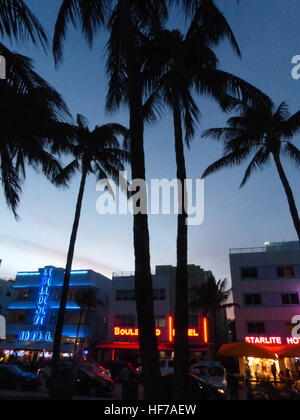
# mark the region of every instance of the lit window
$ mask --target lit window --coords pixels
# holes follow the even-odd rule
[[[277,276],[281,278],[294,278],[294,270],[292,266],[285,266],[281,267],[278,267],[277,270]]]

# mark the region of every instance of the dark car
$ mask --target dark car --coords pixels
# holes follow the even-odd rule
[[[196,401],[201,400],[226,400],[226,395],[223,389],[212,386],[208,384],[204,381],[192,374],[189,374],[188,399]],[[173,389],[174,383],[174,375],[173,374],[162,377],[162,392],[164,400],[172,400]]]
[[[83,369],[85,368],[80,368],[76,376],[75,394],[79,395],[83,395],[92,397],[96,397],[101,396],[114,390],[114,384],[113,380],[92,374],[90,371]]]
[[[12,389],[20,391],[25,390],[31,390],[35,391],[41,386],[41,382],[37,375],[27,372],[15,365],[0,365],[0,388],[5,389]]]
[[[103,363],[104,367],[110,370],[112,379],[116,382],[119,382],[122,369],[126,366],[129,370],[132,378],[134,378],[138,377],[137,373],[133,366],[128,362],[125,362],[119,361],[117,362],[109,362]]]

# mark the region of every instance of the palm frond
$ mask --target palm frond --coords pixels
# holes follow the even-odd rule
[[[47,36],[42,26],[38,20],[33,14],[23,0],[1,0],[0,11],[0,34],[2,38],[6,36],[10,39],[14,39],[17,41],[25,41],[29,39],[35,44],[40,43],[45,48],[47,44]]]
[[[251,150],[252,149],[248,146],[247,146],[234,151],[231,153],[223,157],[208,167],[205,171],[202,176],[202,178],[204,178],[225,168],[237,166],[241,164],[248,156]]]
[[[262,170],[270,161],[270,153],[263,145],[258,151],[253,158],[248,167],[246,171],[240,187],[242,188],[248,181],[255,171],[260,170]]]
[[[55,26],[55,29],[53,43],[53,51],[56,64],[63,60],[63,45],[66,38],[68,27],[71,23],[76,29],[80,25],[83,33],[89,44],[92,44],[94,37],[97,32],[105,23],[107,14],[109,10],[109,0],[63,0],[59,12]]]

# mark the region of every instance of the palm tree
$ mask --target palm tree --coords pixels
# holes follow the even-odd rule
[[[188,235],[187,210],[185,207],[187,202],[186,182],[185,143],[189,148],[191,140],[195,137],[196,126],[200,118],[200,111],[194,97],[196,93],[202,95],[209,95],[222,104],[225,97],[229,94],[240,96],[249,101],[254,101],[263,94],[249,84],[233,75],[219,70],[217,57],[210,47],[217,45],[223,38],[227,38],[238,55],[240,51],[229,24],[215,5],[210,0],[200,4],[185,35],[177,30],[170,31],[162,29],[157,32],[143,50],[146,57],[144,69],[145,84],[151,93],[150,97],[157,106],[161,99],[171,110],[173,115],[177,171],[177,177],[180,181],[181,188],[179,192],[179,209],[177,237],[177,256],[175,326],[176,331],[175,344],[175,378],[176,376],[175,399],[182,399],[187,386],[181,386],[188,377],[188,339],[187,335],[188,321]]]
[[[214,336],[215,344],[217,344],[219,335],[218,331],[217,314],[227,309],[234,307],[241,307],[237,304],[233,303],[227,303],[231,293],[231,289],[228,289],[228,283],[227,279],[216,281],[215,277],[211,273],[206,281],[201,285],[197,287],[192,288],[191,293],[190,307],[194,310],[201,310],[203,316],[207,317],[210,316],[211,318],[212,329],[214,332]]]
[[[74,156],[74,160],[61,171],[54,181],[57,185],[67,185],[74,174],[78,171],[81,176],[80,186],[77,201],[73,226],[69,246],[63,285],[54,339],[53,352],[53,377],[57,379],[53,381],[54,387],[52,391],[54,397],[60,397],[59,373],[60,349],[66,310],[71,272],[83,201],[86,182],[89,175],[94,175],[99,180],[111,178],[117,183],[119,180],[119,171],[124,170],[124,162],[128,160],[128,153],[120,148],[118,137],[120,136],[127,137],[127,129],[119,124],[109,124],[101,126],[97,126],[93,131],[89,131],[87,119],[78,114],[77,119],[78,128],[76,138],[70,146],[70,150]]]
[[[7,203],[17,219],[17,209],[22,189],[22,184],[26,176],[25,168],[27,164],[38,170],[41,168],[45,175],[50,179],[61,169],[53,154],[55,148],[56,152],[60,147],[57,142],[63,139],[67,132],[67,126],[62,122],[69,117],[67,108],[60,95],[43,79],[33,70],[32,61],[26,57],[10,51],[4,44],[0,42],[0,54],[5,57],[7,70],[6,79],[0,81],[0,93],[1,97],[0,108],[1,135],[0,146],[0,177]],[[45,48],[47,41],[46,35],[41,25],[26,5],[23,0],[2,0],[0,10],[0,35],[14,41],[21,42],[30,39],[35,45],[40,44]]]
[[[75,297],[75,301],[80,308],[79,320],[78,322],[76,334],[76,338],[74,346],[74,359],[76,359],[77,353],[78,340],[81,326],[83,318],[86,312],[90,311],[94,311],[96,310],[98,306],[103,306],[103,302],[99,299],[97,297],[94,291],[90,289],[81,289],[76,293]]]
[[[241,188],[245,185],[255,171],[264,169],[270,162],[272,157],[287,198],[291,215],[300,242],[300,219],[293,192],[283,166],[282,161],[282,157],[287,157],[293,161],[299,168],[300,164],[300,151],[292,142],[293,137],[297,134],[300,129],[300,110],[291,116],[288,109],[288,105],[284,101],[277,109],[270,99],[252,107],[242,102],[234,100],[230,101],[230,108],[237,110],[238,114],[228,120],[228,127],[212,129],[206,131],[203,136],[215,139],[224,142],[224,156],[204,171],[203,178],[226,167],[230,167],[240,165],[252,156],[252,159],[247,169],[241,184]]]
[[[124,76],[128,77],[128,88],[126,96],[130,112],[130,142],[132,178],[136,179],[145,180],[144,130],[143,111],[143,93],[141,75],[140,43],[144,37],[160,26],[162,20],[167,17],[167,12],[165,0],[110,0],[72,0],[63,0],[56,25],[54,40],[54,52],[57,63],[62,60],[62,45],[66,35],[67,26],[70,22],[74,24],[80,23],[84,34],[89,42],[91,43],[97,31],[107,22],[106,17],[109,17],[110,40],[108,47],[108,72],[111,77],[110,86],[116,93],[118,89],[118,81]],[[157,385],[160,375],[153,303],[153,292],[150,259],[150,245],[147,213],[134,215],[135,282],[137,311],[138,316],[140,349],[143,366],[145,399],[155,399],[159,397],[159,393]],[[118,107],[122,100],[117,93],[117,98],[110,103],[111,107]],[[146,196],[140,198],[146,203]]]

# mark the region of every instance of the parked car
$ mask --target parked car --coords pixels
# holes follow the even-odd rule
[[[90,372],[83,368],[80,368],[78,374],[77,372],[76,378],[75,393],[78,395],[87,395],[93,398],[96,397],[101,396],[114,390],[114,384],[113,380],[98,375],[98,376]]]
[[[226,400],[226,393],[222,388],[218,388],[210,385],[201,379],[192,374],[189,374],[189,384],[188,391],[187,395],[189,400],[199,401],[200,400]],[[168,401],[172,400],[173,394],[174,379],[174,375],[170,374],[162,377],[162,395],[164,400]]]
[[[218,388],[222,388],[225,390],[227,389],[227,385],[226,372],[225,368],[222,366],[220,362],[216,361],[200,361],[190,367],[190,372],[198,377],[210,385],[214,386]]]
[[[88,363],[86,366],[82,365],[77,366],[73,372],[72,371],[73,368],[72,364],[62,364],[60,367],[62,377],[63,377],[67,386],[73,382],[74,384],[74,394],[94,397],[101,396],[114,390],[114,381],[101,375],[93,369],[92,370]],[[47,386],[50,390],[51,387],[52,379],[51,374],[47,382]]]
[[[111,379],[116,382],[120,382],[120,377],[121,371],[124,367],[128,367],[130,371],[132,377],[136,376],[138,372],[137,371],[129,362],[118,361],[116,362],[107,362],[103,363],[104,368],[108,369],[111,373]]]
[[[85,362],[79,365],[84,370],[93,374],[96,376],[100,376],[105,378],[112,379],[111,371],[103,366],[95,362]]]
[[[41,386],[41,382],[37,375],[27,372],[15,365],[9,365],[3,364],[5,365],[0,365],[0,388],[5,389],[13,389],[19,391],[28,390],[35,391]]]

